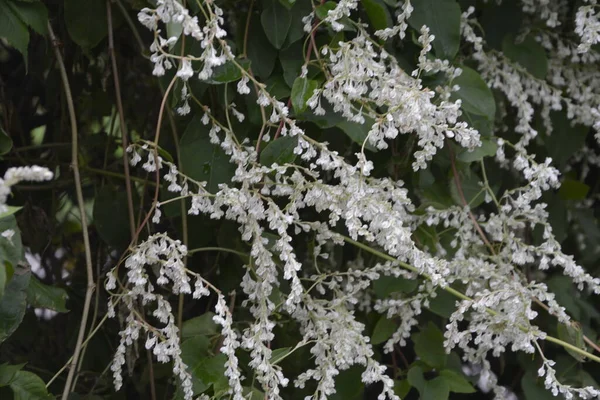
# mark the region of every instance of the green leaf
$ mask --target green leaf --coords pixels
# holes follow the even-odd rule
[[[428,309],[434,313],[445,318],[449,318],[456,309],[456,297],[449,293],[444,290],[439,289],[435,298],[430,299]]]
[[[307,107],[307,102],[312,96],[314,92],[318,87],[318,82],[313,80],[308,79],[303,77],[296,78],[292,87],[291,95],[291,99],[292,105],[294,109],[297,114],[303,113]]]
[[[19,371],[26,365],[25,363],[21,364],[14,365],[10,365],[6,363],[0,365],[0,387],[8,386],[12,380],[13,380],[17,373]]]
[[[459,85],[460,89],[452,95],[462,100],[462,109],[474,114],[484,116],[491,120],[494,120],[496,111],[495,99],[489,87],[476,71],[466,66],[461,66],[462,71],[461,75],[454,79],[452,83]]]
[[[374,123],[373,119],[365,115],[365,122],[362,124],[357,123],[346,120],[345,119],[335,125],[340,129],[353,141],[361,146],[364,144],[365,149],[376,153],[378,149],[367,141],[368,142],[364,143],[368,136],[369,131]]]
[[[243,74],[239,67],[231,61],[227,61],[226,63],[215,68],[214,68],[212,76],[205,82],[215,84],[222,84],[236,81],[240,79]],[[251,61],[246,59],[237,59],[236,61],[246,72],[250,69]]]
[[[93,219],[96,230],[103,241],[113,247],[119,249],[126,247],[131,240],[129,226],[129,216],[127,195],[124,190],[120,190],[109,185],[101,187],[96,196],[93,207]]]
[[[524,67],[530,74],[539,79],[543,79],[546,77],[548,68],[548,61],[545,50],[542,45],[535,40],[532,36],[527,36],[523,42],[519,43],[515,43],[515,39],[514,35],[507,35],[504,39],[502,45],[503,52],[508,58]]]
[[[223,391],[227,391],[229,387],[227,378],[225,375],[225,364],[227,357],[221,353],[213,357],[203,359],[203,361],[195,371],[195,375],[199,377],[205,384],[212,385],[215,392]]]
[[[421,400],[448,400],[450,391],[447,381],[442,377],[437,377],[429,381],[427,381],[421,394]]]
[[[22,244],[20,231],[17,225],[14,215],[10,215],[0,218],[0,232],[11,230],[15,233],[11,238],[0,236],[0,265],[6,265],[6,262],[13,267],[16,267],[19,262],[23,259],[24,255]]]
[[[562,340],[584,350],[586,349],[583,337],[583,333],[581,327],[569,324],[564,324],[559,322],[557,326],[558,337]],[[566,349],[569,354],[575,359],[581,362],[585,360],[584,356],[570,349]]]
[[[286,40],[286,42],[283,47],[286,48],[290,45],[298,41],[304,37],[305,33],[303,29],[304,27],[304,23],[301,19],[312,12],[312,7],[311,2],[299,0],[301,1],[296,1],[290,11],[292,18],[289,31]]]
[[[363,368],[356,366],[354,366],[344,371],[340,371],[339,375],[335,377],[335,383],[336,393],[329,396],[329,400],[356,400],[363,399],[363,393],[364,385],[361,380],[361,377]]]
[[[18,206],[5,206],[7,210],[3,213],[0,214],[0,219],[10,216],[22,209],[22,207]]]
[[[495,155],[498,147],[497,144],[496,139],[492,138],[482,138],[481,141],[482,142],[481,146],[476,148],[472,151],[462,148],[460,152],[457,155],[457,159],[463,162],[468,163],[482,160],[485,157],[490,157]]]
[[[415,388],[422,394],[423,391],[426,384],[426,381],[423,375],[423,370],[421,366],[416,365],[411,367],[407,375],[407,379],[411,386]]]
[[[382,299],[389,297],[393,293],[399,292],[402,293],[409,293],[416,289],[418,285],[418,281],[415,279],[408,279],[400,277],[388,276],[382,276],[373,282],[373,289],[377,298]]]
[[[205,336],[196,336],[184,341],[181,345],[181,355],[182,359],[187,366],[192,378],[193,390],[195,395],[202,393],[210,387],[211,383],[203,379],[203,371],[206,367],[206,362],[209,358],[210,340]]]
[[[104,0],[89,0],[85,1],[77,0],[64,0],[64,20],[69,34],[73,41],[84,49],[90,49],[96,46],[107,36],[108,30],[106,8],[106,4]]]
[[[7,272],[8,267],[0,263],[0,298],[2,298],[4,294],[6,285],[9,279],[8,276],[8,270]]]
[[[283,348],[274,349],[271,354],[270,363],[273,364],[277,364],[281,361],[291,352],[293,348],[291,347],[285,347]]]
[[[430,321],[426,328],[423,329],[419,332],[412,335],[412,339],[415,345],[415,351],[421,360],[431,367],[440,368],[445,367],[447,356],[443,345],[444,339],[443,333]]]
[[[26,300],[27,296],[26,292],[31,275],[30,269],[18,268],[15,272],[5,288],[4,294],[0,300],[0,343],[4,342],[18,327],[22,320],[26,310],[27,304]]]
[[[567,111],[555,111],[551,112],[550,116],[553,127],[551,135],[537,135],[542,138],[548,154],[552,159],[554,164],[559,170],[563,170],[569,160],[577,150],[581,149],[585,142],[589,128],[580,124],[573,125],[571,120],[567,118]]]
[[[29,2],[17,2],[8,0],[7,4],[23,23],[34,30],[36,32],[42,35],[46,35],[47,31],[48,12],[45,6],[41,1]]]
[[[408,394],[410,392],[411,386],[408,380],[406,379],[400,381],[396,381],[394,385],[394,393],[402,399],[404,399]]]
[[[201,315],[187,320],[183,322],[182,331],[182,338],[188,338],[196,336],[211,336],[217,334],[217,324],[213,320],[214,313],[210,312],[207,312]]]
[[[335,9],[336,5],[337,4],[333,1],[328,1],[316,7],[315,12],[316,15],[319,20],[324,20],[328,15],[329,11]]]
[[[251,18],[247,44],[247,57],[251,60],[252,70],[255,74],[259,76],[262,80],[266,80],[271,74],[274,68],[278,56],[277,51],[271,44],[267,38],[260,24],[258,15]]]
[[[376,30],[381,30],[393,25],[392,18],[388,9],[386,5],[380,0],[360,0],[363,6],[371,23],[371,26]]]
[[[9,385],[13,392],[14,396],[14,400],[47,400],[54,399],[54,396],[50,395],[47,390],[44,381],[34,373],[26,371],[18,371],[12,380]]]
[[[474,393],[476,390],[466,378],[461,374],[455,371],[449,369],[445,369],[440,372],[440,377],[444,378],[449,386],[450,392],[459,393]]]
[[[46,308],[58,312],[65,313],[69,311],[66,307],[67,293],[64,289],[43,284],[34,276],[32,276],[27,289],[27,301],[29,305],[38,308]]]
[[[373,332],[371,336],[371,343],[375,345],[382,343],[388,340],[393,334],[397,328],[397,324],[392,320],[388,319],[384,316],[381,316],[374,328]]]
[[[268,39],[275,48],[281,49],[284,43],[290,27],[292,19],[291,16],[290,11],[279,2],[275,0],[271,0],[271,5],[264,10],[261,15],[261,22],[265,33]]]
[[[6,133],[2,127],[0,127],[0,156],[3,155],[7,154],[11,149],[13,144],[12,140],[8,134]],[[1,35],[1,29],[3,28],[0,28],[0,37]],[[2,6],[0,4],[0,10]],[[1,19],[3,17],[0,17],[0,21]]]
[[[557,398],[552,395],[552,393],[545,389],[543,382],[543,378],[539,378],[534,370],[528,370],[521,380],[521,386],[525,396],[523,397],[527,400],[554,400]]]
[[[475,208],[484,202],[485,199],[485,195],[479,182],[481,181],[477,174],[469,169],[463,172],[459,171],[458,173],[460,178],[460,187],[462,188],[462,192],[467,203],[471,209]],[[452,197],[456,204],[462,206],[464,206],[456,180],[453,175],[451,175],[450,186],[450,192]]]
[[[206,125],[202,124],[200,116],[195,116],[188,125],[180,141],[180,148],[182,168],[183,173],[198,181],[207,181],[206,189],[211,193],[215,193],[219,190],[218,185],[222,183],[229,183],[235,172],[235,166],[229,162],[229,158],[219,145],[215,145],[210,142],[209,135],[209,129]]]
[[[297,136],[283,136],[271,142],[264,148],[260,154],[260,164],[267,166],[271,166],[274,164],[281,165],[293,162],[296,158],[296,154],[294,154],[294,150],[298,143],[298,139]]]
[[[414,10],[409,20],[409,24],[418,32],[424,24],[430,29],[430,34],[436,35],[432,45],[438,58],[446,58],[452,60],[458,51],[460,42],[460,26],[461,12],[459,4],[454,0],[417,0],[412,2]]]
[[[581,200],[585,199],[590,189],[588,185],[582,182],[570,179],[565,179],[561,184],[559,191],[560,197],[565,200]]]
[[[267,91],[278,100],[286,99],[291,96],[291,91],[284,78],[282,75],[274,75],[269,78],[265,83],[267,84]]]
[[[29,32],[27,26],[14,12],[8,4],[9,0],[0,0],[0,37],[5,38],[8,42],[8,43],[22,54],[24,59],[27,60],[28,54]]]

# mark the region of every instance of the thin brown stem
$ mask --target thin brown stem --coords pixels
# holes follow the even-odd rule
[[[474,227],[492,255],[496,254],[494,249],[492,245],[489,241],[471,210],[467,201],[464,194],[460,178],[456,167],[455,156],[453,151],[450,145],[448,145],[448,149],[450,154],[450,160],[455,182],[456,187],[461,201],[464,207],[467,207],[468,209],[469,216],[473,223]]]
[[[111,0],[106,0],[108,28],[108,50],[111,60],[114,85],[116,102],[119,118],[119,125],[121,133],[123,152],[123,166],[125,177],[125,182],[129,220],[130,235],[133,238],[135,234],[135,222],[132,192],[128,157],[126,151],[129,145],[128,134],[126,126],[122,101],[121,90],[117,63],[114,48],[114,40],[112,19]]]
[[[85,260],[87,280],[87,285],[82,315],[77,339],[67,379],[62,394],[62,400],[67,400],[70,392],[72,383],[77,370],[78,361],[84,339],[85,332],[92,299],[92,295],[95,287],[91,254],[91,250],[87,225],[87,217],[85,211],[85,204],[83,196],[78,159],[78,135],[77,122],[73,100],[67,73],[63,60],[62,55],[57,44],[58,43],[50,22],[48,22],[48,30],[59,68],[66,98],[71,127],[71,141],[72,145],[71,160],[71,166],[73,170],[77,201],[81,220],[82,232],[85,254]]]

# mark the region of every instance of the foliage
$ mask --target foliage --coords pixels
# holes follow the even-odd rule
[[[0,230],[0,399],[122,399],[480,399],[600,398],[600,311],[598,178],[600,163],[600,4],[595,0],[562,1],[512,0],[0,0]]]

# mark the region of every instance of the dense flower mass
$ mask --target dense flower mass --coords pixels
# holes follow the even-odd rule
[[[577,41],[557,35],[553,29],[566,23],[565,1],[521,1],[526,16],[545,24],[527,26],[503,52],[485,42],[473,7],[458,15],[457,37],[465,62],[450,61],[454,55],[435,34],[440,27],[415,24],[424,16],[409,0],[398,2],[393,25],[376,30],[356,20],[362,1],[347,0],[319,5],[301,17],[305,33],[305,61],[298,66],[289,104],[242,61],[249,51],[227,40],[228,15],[212,0],[200,1],[197,16],[176,0],[158,0],[155,9],[142,8],[138,20],[155,35],[150,48],[154,75],[162,76],[175,67],[174,82],[180,85],[182,105],[176,110],[183,116],[196,109],[202,117],[194,120],[216,152],[225,155],[233,176],[215,186],[193,178],[161,153],[156,141],[133,144],[127,150],[131,163],[167,182],[163,187],[176,199],[187,199],[186,213],[235,223],[242,241],[249,247],[240,284],[244,322],[240,323],[222,290],[186,265],[187,246],[165,233],[155,233],[133,247],[123,264],[110,271],[104,288],[114,293],[108,308],[121,319],[120,341],[111,368],[117,390],[122,384],[127,351],[140,337],[159,362],[170,362],[185,400],[202,394],[194,389],[192,373],[182,359],[179,329],[166,293],[216,298],[214,320],[221,328],[220,354],[224,355],[228,397],[238,400],[247,398],[248,373],[267,399],[283,399],[285,387],[310,388],[308,399],[322,400],[336,393],[336,376],[358,365],[364,385],[378,384],[380,400],[400,398],[386,363],[378,356],[360,313],[375,311],[394,326],[382,341],[384,354],[394,354],[411,339],[423,313],[444,290],[454,296],[455,307],[448,313],[442,340],[447,352],[459,353],[463,367],[478,371],[499,399],[511,398],[511,389],[500,384],[491,361],[511,351],[537,355],[546,389],[571,399],[600,397],[600,388],[564,384],[541,343],[548,340],[587,352],[552,336],[540,326],[540,308],[570,330],[577,325],[542,278],[548,273],[569,278],[583,293],[600,294],[600,281],[564,251],[552,225],[544,195],[560,187],[561,177],[553,157],[534,153],[534,146],[572,123],[600,132],[600,75],[597,69],[600,28],[598,5],[592,0],[578,9],[574,23]],[[436,168],[451,172],[451,206],[430,194],[444,189],[431,182],[421,193],[399,178],[392,167],[377,165],[376,151],[396,150],[400,139],[419,179],[433,182]],[[289,353],[307,346],[311,366],[295,376],[286,376],[272,347],[281,319],[297,328],[298,340]],[[339,127],[351,127],[360,149],[345,153],[310,130],[306,121],[320,123],[331,117]],[[204,84],[224,83],[223,70],[235,77],[225,89],[223,110],[213,110],[194,95],[194,79]],[[540,73],[509,46],[525,46],[550,54],[546,69]],[[355,247],[382,260],[367,263],[360,252],[345,269],[330,261],[341,246]],[[164,37],[165,24],[178,24],[197,54],[170,54],[179,37]],[[372,288],[383,278],[415,283],[413,290],[374,297]],[[12,172],[0,182],[0,204],[4,203],[11,185],[20,175],[48,179],[47,171]],[[241,128],[246,118],[259,118],[263,125],[255,144]],[[157,193],[151,221],[159,225],[170,200]],[[487,177],[490,167],[513,178],[501,187]],[[416,60],[413,66],[395,52],[401,45],[411,49]],[[336,40],[316,43],[315,32],[330,29]],[[568,122],[559,127],[552,116],[563,111]],[[487,93],[488,108],[475,96]],[[277,142],[276,157],[265,161]],[[408,38],[409,22],[413,27],[413,43]],[[309,250],[298,244],[309,237]],[[442,240],[440,232],[453,232]],[[230,101],[233,94],[241,107]]]

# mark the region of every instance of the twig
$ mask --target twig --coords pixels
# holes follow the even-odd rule
[[[106,4],[107,8],[108,34],[108,52],[111,59],[115,93],[117,108],[119,116],[119,126],[121,133],[123,152],[123,165],[125,177],[126,177],[125,182],[129,220],[129,225],[130,233],[132,240],[135,234],[135,224],[132,191],[130,177],[129,162],[127,154],[128,142],[128,134],[126,128],[121,93],[118,69],[114,47],[114,41],[112,21],[111,0],[107,0]]]
[[[464,195],[461,182],[455,163],[455,158],[454,153],[450,145],[448,145],[448,149],[450,154],[450,160],[456,186],[463,206],[468,208],[468,212],[476,230],[483,241],[488,248],[491,254],[494,255],[496,254],[494,248],[481,228],[477,220],[472,212]]]
[[[91,304],[92,296],[95,287],[89,238],[87,226],[87,220],[80,176],[78,161],[78,136],[77,123],[71,91],[66,70],[61,53],[57,44],[57,40],[49,21],[48,24],[48,30],[60,71],[66,97],[71,126],[72,157],[71,164],[73,170],[77,201],[80,214],[85,254],[85,258],[87,281],[87,285],[82,315],[80,326],[75,348],[72,359],[68,376],[62,394],[62,400],[67,400],[76,371],[76,367],[81,350],[86,328],[87,320]]]

